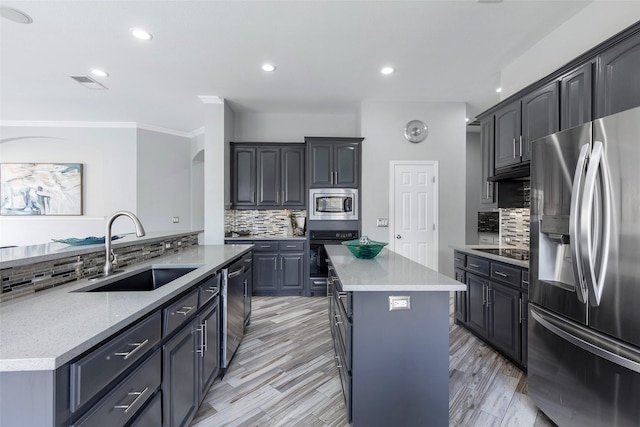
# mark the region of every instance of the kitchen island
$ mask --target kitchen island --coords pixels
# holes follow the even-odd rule
[[[326,250],[330,261],[328,286],[329,314],[337,364],[341,379],[349,418],[354,427],[365,426],[369,427],[394,425],[411,426],[448,426],[449,380],[449,291],[465,291],[465,285],[385,248],[376,258],[369,260],[356,259],[343,245],[326,245]]]
[[[78,280],[1,303],[0,308],[0,425],[119,425],[121,421],[110,421],[106,424],[101,411],[117,407],[131,408],[131,411],[116,410],[118,415],[138,412],[158,414],[162,406],[164,420],[175,419],[183,408],[187,418],[197,410],[197,396],[207,391],[189,387],[180,390],[184,402],[185,390],[191,390],[195,398],[188,407],[168,406],[175,401],[168,401],[173,383],[167,384],[163,378],[185,378],[203,373],[200,360],[206,358],[198,333],[206,315],[210,323],[213,374],[217,373],[218,353],[214,340],[218,335],[218,293],[220,270],[251,251],[252,245],[207,245],[184,248],[177,253],[156,258],[126,268],[125,275],[153,267],[159,269],[177,267],[194,269],[184,275],[152,291],[102,292],[84,292],[102,283],[114,280],[118,274],[106,278]],[[127,398],[129,380],[149,381],[150,385],[141,386],[140,399]],[[171,369],[173,360],[181,362],[176,367],[176,376],[170,370],[161,375],[161,369]],[[118,392],[125,392],[115,403],[110,400]]]

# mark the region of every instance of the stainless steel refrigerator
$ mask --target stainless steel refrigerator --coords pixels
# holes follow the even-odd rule
[[[531,170],[531,235],[528,360],[529,396],[558,426],[640,426],[640,108],[636,108],[549,136],[533,143]]]

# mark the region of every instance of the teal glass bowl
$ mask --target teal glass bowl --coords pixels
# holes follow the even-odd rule
[[[347,241],[343,241],[342,244],[346,246],[356,258],[363,259],[371,259],[378,255],[384,246],[386,246],[388,243],[379,242],[371,240],[368,244],[363,244],[358,240],[351,240]]]

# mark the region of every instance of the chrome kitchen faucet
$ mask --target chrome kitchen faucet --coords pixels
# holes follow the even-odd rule
[[[115,219],[120,216],[127,216],[133,221],[136,228],[136,233],[137,237],[141,237],[145,235],[145,231],[139,219],[132,213],[128,211],[118,211],[109,218],[106,225],[105,240],[105,263],[103,271],[104,277],[114,273],[113,264],[117,263],[116,258],[111,249],[112,231],[112,225]]]

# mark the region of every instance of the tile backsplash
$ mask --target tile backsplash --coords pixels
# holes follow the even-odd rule
[[[530,238],[530,211],[527,207],[522,209],[500,209],[500,237],[502,243],[521,246],[529,246]]]
[[[225,211],[225,232],[242,231],[250,231],[252,236],[288,236],[289,230],[288,226],[290,222],[287,216],[289,210],[235,210],[229,209]],[[293,214],[300,226],[305,230],[306,210],[290,210]]]

